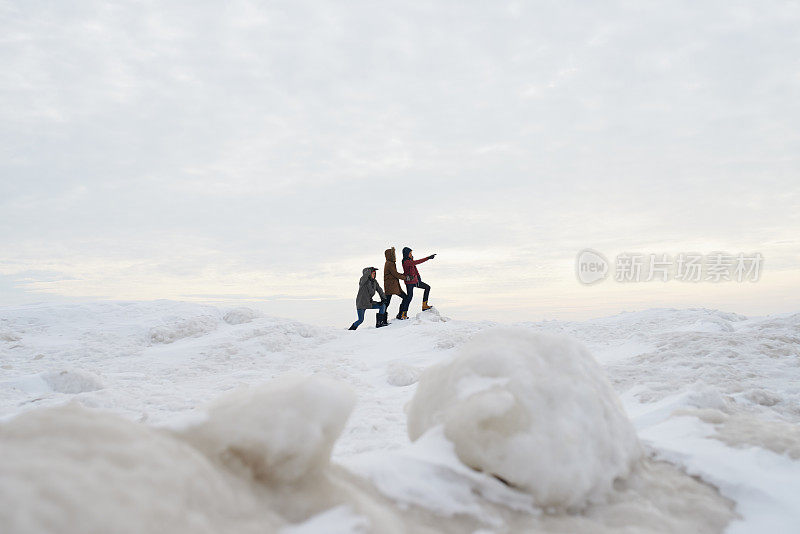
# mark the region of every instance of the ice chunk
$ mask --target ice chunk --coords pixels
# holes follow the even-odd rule
[[[237,390],[220,399],[210,407],[208,420],[198,426],[185,431],[189,440],[215,458],[232,467],[249,471],[258,480],[270,482],[294,482],[320,471],[328,464],[331,450],[355,403],[355,395],[347,385],[327,378],[290,376],[277,379],[261,387]]]
[[[538,505],[549,507],[578,507],[604,499],[616,479],[626,477],[642,453],[634,429],[600,367],[582,345],[568,338],[541,334],[522,329],[496,328],[479,333],[463,346],[453,361],[427,369],[421,376],[416,393],[408,408],[408,428],[413,441],[435,426],[443,424],[445,436],[452,442],[461,461],[475,469],[489,473],[512,485],[533,495]]]

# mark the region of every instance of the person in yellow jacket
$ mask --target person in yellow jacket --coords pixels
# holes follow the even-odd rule
[[[398,295],[401,299],[401,308],[395,319],[403,319],[402,302],[406,300],[407,294],[401,288],[400,281],[405,281],[405,275],[397,271],[396,262],[396,257],[395,248],[385,249],[385,256],[386,260],[384,270],[384,289],[386,296],[386,301],[387,311],[393,295]]]

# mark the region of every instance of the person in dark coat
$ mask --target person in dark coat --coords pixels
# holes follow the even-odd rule
[[[407,311],[413,298],[413,292],[414,288],[419,288],[424,290],[422,309],[424,311],[432,308],[428,304],[428,300],[430,292],[430,286],[423,282],[416,266],[419,264],[434,258],[437,254],[433,254],[420,260],[414,260],[411,248],[405,247],[403,250],[403,265],[407,294],[406,298],[401,305],[402,311],[402,318],[407,320]]]
[[[402,303],[406,298],[406,293],[402,290],[399,281],[405,281],[405,276],[397,271],[395,248],[393,247],[384,251],[386,259],[384,270],[384,284],[385,292],[387,296],[386,301],[387,311],[391,301],[392,295],[398,295],[401,299],[401,306],[396,318],[402,320]]]
[[[358,319],[350,326],[349,330],[356,330],[363,321],[366,309],[378,309],[379,311],[376,317],[376,329],[388,325],[385,301],[386,297],[383,290],[378,283],[376,279],[377,268],[373,267],[367,267],[362,270],[362,276],[359,282],[359,287],[356,299],[356,304]],[[381,302],[376,302],[371,299],[376,292],[381,296]]]

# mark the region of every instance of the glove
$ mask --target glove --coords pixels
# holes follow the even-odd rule
[[[436,255],[437,254],[433,254],[429,256],[429,259],[434,259]]]

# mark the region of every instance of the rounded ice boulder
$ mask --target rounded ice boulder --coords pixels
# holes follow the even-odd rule
[[[232,392],[215,401],[208,409],[208,419],[199,425],[185,430],[183,436],[211,457],[219,459],[228,466],[248,471],[257,480],[276,483],[299,482],[320,473],[328,464],[334,443],[340,434],[355,403],[355,394],[346,384],[320,376],[307,377],[296,375],[275,379],[264,386],[244,388]]]
[[[542,334],[519,328],[496,328],[479,333],[463,346],[454,359],[426,370],[420,378],[415,396],[408,406],[408,432],[413,441],[437,425],[442,425],[460,460],[474,469],[488,473],[533,496],[537,504],[543,507],[574,508],[601,501],[612,490],[614,481],[627,476],[642,454],[635,431],[601,368],[583,346],[570,338]]]

